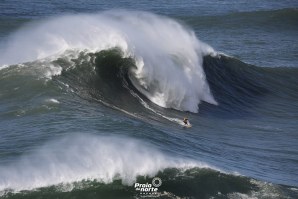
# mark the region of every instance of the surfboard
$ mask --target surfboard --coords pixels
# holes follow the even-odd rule
[[[184,124],[182,121],[182,126],[186,128],[191,128],[192,126],[188,121],[188,124]]]
[[[186,128],[191,128],[193,126],[190,124],[186,125],[183,126]]]

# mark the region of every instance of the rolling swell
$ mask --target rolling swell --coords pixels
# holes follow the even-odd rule
[[[219,104],[219,106],[215,109],[220,109],[227,113],[242,113],[246,114],[249,112],[257,115],[259,110],[260,111],[268,108],[269,115],[277,109],[288,113],[291,112],[297,114],[293,108],[297,106],[296,100],[298,96],[297,89],[298,82],[294,74],[298,75],[298,69],[289,67],[278,67],[274,68],[266,67],[260,67],[247,64],[235,58],[224,56],[226,55],[222,55],[218,57],[205,56],[203,65],[207,80],[215,97]],[[259,104],[263,104],[265,102],[271,106],[264,106],[260,107]],[[271,100],[267,102],[268,98]]]

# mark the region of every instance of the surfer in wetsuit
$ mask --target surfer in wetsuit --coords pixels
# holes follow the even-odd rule
[[[188,118],[184,118],[183,121],[185,125],[188,125]]]

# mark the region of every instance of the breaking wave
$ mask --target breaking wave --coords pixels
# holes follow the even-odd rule
[[[160,198],[175,198],[184,197],[207,198],[211,197],[218,198],[257,198],[267,196],[271,198],[281,198],[284,194],[294,197],[297,193],[296,188],[279,185],[274,185],[262,182],[243,176],[225,173],[205,163],[196,161],[181,157],[174,157],[147,143],[127,137],[103,136],[88,134],[72,134],[47,143],[42,147],[33,152],[25,154],[12,164],[8,163],[0,167],[0,196],[9,196],[25,198],[46,197],[85,197],[88,192],[94,193],[89,197],[94,198],[102,197],[107,198],[123,198],[140,197],[139,193],[135,190],[133,185],[135,182],[142,183],[150,183],[153,177],[158,176],[162,181],[162,185],[159,189],[156,196]]]
[[[213,104],[217,104],[210,91],[202,66],[204,55],[215,54],[214,50],[209,46],[198,40],[194,32],[175,21],[171,19],[144,12],[113,11],[110,11],[99,14],[89,15],[75,15],[58,17],[29,24],[11,36],[6,48],[0,58],[1,61],[0,66],[36,61],[52,61],[64,55],[67,51],[78,52],[84,52],[94,53],[116,48],[120,50],[122,58],[132,58],[134,67],[128,68],[129,78],[134,87],[151,101],[156,104],[162,107],[194,112],[198,112],[198,105],[202,100]],[[67,59],[72,59],[78,55],[72,52]]]
[[[153,146],[137,140],[123,137],[107,136],[99,136],[88,134],[75,134],[63,138],[59,140],[55,140],[46,144],[35,152],[23,156],[16,162],[12,165],[8,164],[0,167],[0,190],[3,191],[15,190],[13,191],[28,190],[40,187],[44,187],[64,183],[70,183],[83,180],[96,180],[103,183],[111,183],[116,179],[121,179],[124,185],[132,185],[138,176],[154,176],[159,171],[169,167],[180,168],[190,168],[195,166],[205,168],[210,168],[207,164],[189,160],[182,158],[174,158],[161,152]]]

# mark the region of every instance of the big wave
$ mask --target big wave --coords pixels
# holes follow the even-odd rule
[[[0,59],[1,66],[37,60],[55,60],[69,50],[73,52],[80,52],[85,51],[93,53],[116,48],[121,50],[123,58],[133,58],[135,67],[129,67],[129,78],[134,87],[151,101],[159,106],[184,111],[198,112],[198,106],[202,100],[212,104],[217,104],[209,88],[202,65],[204,55],[216,54],[212,48],[198,39],[192,30],[171,19],[145,12],[112,11],[108,11],[98,14],[73,15],[57,17],[29,24],[12,35]],[[70,59],[76,56],[72,54]]]

